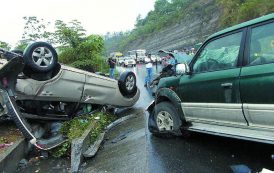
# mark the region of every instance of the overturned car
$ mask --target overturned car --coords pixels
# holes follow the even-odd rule
[[[80,115],[84,113],[88,113],[94,110],[105,106],[120,107],[129,107],[134,105],[139,98],[140,92],[136,85],[136,75],[132,72],[128,71],[121,74],[119,80],[112,79],[89,72],[63,65],[57,62],[57,54],[55,50],[50,44],[43,42],[36,42],[31,44],[25,49],[24,53],[16,52],[10,52],[0,49],[0,91],[1,95],[0,116],[8,116],[12,118],[25,137],[33,144],[40,149],[47,150],[57,146],[67,139],[60,135],[45,139],[40,135],[36,135],[35,130],[29,122],[31,118],[40,121],[64,121]]]

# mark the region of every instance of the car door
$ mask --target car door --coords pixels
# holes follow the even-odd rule
[[[252,127],[269,128],[274,129],[274,63],[274,20],[272,20],[249,28],[247,45],[245,53],[245,67],[243,67],[241,73],[240,90],[243,103],[243,107],[245,115],[250,126]]]
[[[67,66],[62,65],[61,69],[58,75],[51,79],[45,82],[43,81],[44,85],[40,88],[35,99],[40,100],[62,101],[71,102],[79,102],[82,96],[85,80],[85,75],[83,71],[78,69]]]
[[[242,112],[242,110],[239,92],[239,78],[240,72],[239,61],[242,56],[242,45],[244,41],[246,30],[241,30],[221,36],[208,41],[199,51],[194,58],[190,65],[191,71],[191,75],[183,75],[180,79],[179,89],[182,102],[182,107],[186,120],[190,121],[220,123],[224,124],[224,123],[247,126],[247,124]]]

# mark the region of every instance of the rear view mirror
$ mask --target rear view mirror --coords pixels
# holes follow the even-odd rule
[[[181,64],[177,64],[176,67],[176,74],[178,75],[185,74],[189,72],[189,66],[185,63]]]

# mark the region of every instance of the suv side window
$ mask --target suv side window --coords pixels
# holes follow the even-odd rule
[[[274,22],[267,24],[253,28],[251,30],[250,49],[249,54],[249,64],[252,65],[257,65],[261,64],[274,63]]]
[[[242,32],[238,32],[227,36],[222,37],[212,41],[205,46],[198,56],[195,63],[194,64],[193,68],[193,72],[198,73],[202,72],[211,71],[221,70],[228,69],[236,67],[238,58],[241,41],[242,36]]]

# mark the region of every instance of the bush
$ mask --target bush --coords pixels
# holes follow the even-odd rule
[[[105,72],[109,69],[104,59],[101,54],[103,50],[104,46],[103,38],[97,35],[91,35],[82,40],[83,41],[74,48],[70,47],[65,47],[60,49],[61,54],[60,52],[59,58],[62,63],[70,65],[74,67],[78,68],[92,72],[99,71]]]
[[[94,143],[99,135],[105,128],[106,126],[116,119],[114,116],[106,113],[99,112],[92,115],[86,115],[72,119],[72,120],[64,122],[60,130],[61,133],[68,138],[68,141],[64,143],[60,146],[50,151],[51,155],[55,157],[70,156],[70,152],[71,144],[72,140],[81,137],[85,130],[93,123],[95,123],[91,133],[91,139],[90,144]],[[99,117],[99,120],[95,120],[95,117]]]

